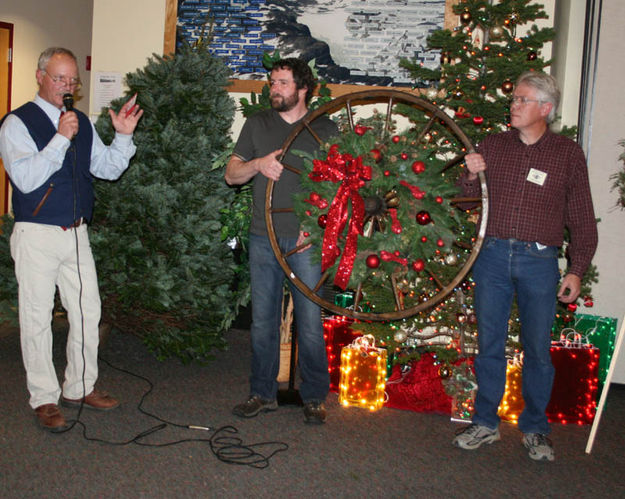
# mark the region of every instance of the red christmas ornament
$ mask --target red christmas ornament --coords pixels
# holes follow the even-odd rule
[[[435,200],[438,204],[442,204],[443,202],[443,198],[441,196],[437,196],[435,199]]]
[[[305,213],[307,216],[311,216],[312,214],[311,210],[306,210]]]
[[[571,312],[575,312],[577,309],[577,305],[574,303],[570,303],[567,305],[567,309]]]
[[[439,238],[437,241],[437,246],[442,247],[445,245],[444,241],[442,241],[444,240]]]
[[[412,267],[414,271],[419,272],[423,271],[425,267],[424,261],[421,259],[417,259],[417,260],[413,262]]]
[[[480,125],[483,123],[484,119],[482,116],[474,116],[473,119],[474,124],[476,125]]]
[[[375,254],[370,254],[366,259],[366,265],[370,268],[375,268],[379,267],[380,263],[380,258]]]
[[[428,239],[427,238],[426,236],[422,236],[421,238],[421,242],[424,243],[426,243]]]
[[[424,172],[425,170],[425,163],[422,161],[416,161],[411,165],[412,170],[415,174],[419,174]]]
[[[360,125],[356,125],[354,128],[354,132],[358,135],[361,136],[365,134],[371,127],[368,127]]]
[[[426,225],[430,223],[431,222],[431,218],[430,214],[426,211],[421,211],[417,213],[416,218],[417,223],[421,225]]]
[[[380,161],[382,157],[382,154],[380,150],[376,148],[375,148],[370,151],[370,152],[373,158],[376,163]]]
[[[508,94],[512,92],[514,88],[514,85],[512,81],[508,79],[506,79],[502,84],[501,89],[504,94]]]
[[[587,308],[593,307],[594,303],[591,296],[585,296],[584,299],[584,306],[589,307]]]
[[[384,172],[384,176],[388,176],[387,177],[391,175],[391,171],[389,170],[385,170]]]
[[[306,238],[310,236],[310,233],[308,232],[303,232],[304,237],[306,237]]]
[[[400,156],[402,160],[404,160],[408,159],[408,154],[404,152],[402,152]]]
[[[309,200],[314,204],[318,202],[321,198],[321,197],[318,193],[314,192],[310,192],[312,193],[309,196]]]
[[[391,139],[393,143],[398,143],[400,140],[400,136],[396,135],[394,135]]]
[[[325,229],[327,225],[327,214],[323,214],[319,216],[317,221],[320,228]]]

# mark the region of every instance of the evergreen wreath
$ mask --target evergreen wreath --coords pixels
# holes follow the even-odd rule
[[[395,123],[385,133],[385,117],[375,110],[372,117],[360,120],[353,128],[343,116],[339,118],[340,134],[322,147],[316,155],[298,152],[305,160],[301,182],[303,191],[295,196],[294,206],[304,232],[322,266],[322,271],[334,276],[333,284],[342,290],[359,290],[366,305],[377,314],[411,307],[436,295],[457,271],[457,266],[468,258],[475,229],[473,213],[458,209],[454,203],[460,189],[455,185],[460,168],[448,169],[450,151],[462,148],[439,123],[428,133],[417,135],[414,119],[410,119],[410,126],[399,132]],[[410,118],[408,109],[398,105],[394,110]],[[420,112],[419,121],[425,118]]]

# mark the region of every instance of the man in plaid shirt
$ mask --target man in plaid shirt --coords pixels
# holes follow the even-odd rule
[[[550,356],[550,333],[555,315],[556,298],[565,303],[575,302],[580,293],[581,279],[593,257],[598,239],[585,158],[582,150],[574,141],[550,131],[548,125],[554,118],[560,95],[557,83],[553,77],[541,72],[530,71],[521,75],[516,83],[510,108],[512,130],[487,137],[478,147],[478,153],[466,155],[466,172],[460,183],[467,196],[480,196],[479,171],[484,172],[489,193],[489,215],[483,247],[473,269],[479,350],[475,365],[478,386],[473,423],[459,432],[452,443],[464,449],[476,449],[481,445],[499,440],[497,410],[505,389],[506,375],[505,349],[511,306],[515,293],[519,310],[524,358],[522,391],[525,406],[518,423],[523,436],[522,441],[532,459],[553,461],[554,455],[552,443],[547,437],[549,426],[545,411],[550,398],[554,372]],[[570,266],[561,281],[558,266],[558,249],[563,243],[565,226],[570,232],[568,251]]]

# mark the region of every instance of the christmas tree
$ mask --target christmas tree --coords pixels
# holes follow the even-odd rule
[[[550,65],[551,61],[542,59],[541,53],[543,46],[554,38],[555,30],[551,28],[538,28],[533,22],[547,17],[542,5],[533,3],[529,0],[505,0],[498,2],[479,0],[463,0],[452,8],[458,16],[459,26],[453,30],[444,29],[432,33],[428,40],[428,49],[440,52],[440,69],[430,70],[410,60],[403,59],[399,65],[409,70],[417,86],[431,86],[425,93],[427,98],[453,112],[457,122],[476,144],[488,134],[506,129],[508,125],[509,99],[514,83],[520,74],[528,70],[541,70]]]
[[[230,144],[229,133],[236,107],[227,92],[229,71],[222,61],[209,53],[205,44],[200,43],[193,47],[182,45],[176,55],[161,57],[155,55],[144,68],[126,76],[127,96],[111,103],[116,109],[131,95],[138,94],[137,101],[145,111],[134,135],[137,151],[126,173],[116,182],[98,182],[96,186],[96,202],[91,239],[98,268],[103,305],[103,318],[120,329],[138,334],[159,358],[176,357],[184,361],[209,359],[214,350],[226,346],[222,335],[229,327],[244,296],[235,285],[239,266],[231,249],[221,238],[223,225],[220,210],[230,205],[232,193],[223,180],[223,171],[214,167],[213,162]],[[102,114],[96,127],[104,141],[111,140],[113,132],[108,116]]]

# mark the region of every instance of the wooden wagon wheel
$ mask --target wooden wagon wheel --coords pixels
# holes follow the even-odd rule
[[[472,239],[472,245],[469,256],[450,282],[440,282],[436,276],[432,276],[439,284],[440,289],[436,294],[413,306],[404,308],[399,301],[394,311],[380,313],[358,310],[358,302],[353,308],[345,308],[329,301],[322,296],[323,285],[330,276],[325,272],[314,288],[308,287],[294,272],[289,265],[287,258],[300,248],[296,248],[288,253],[283,253],[280,249],[274,229],[273,214],[294,210],[281,208],[272,208],[274,181],[268,180],[265,202],[265,218],[270,242],[277,259],[287,276],[303,294],[323,308],[334,313],[362,320],[379,321],[388,321],[404,319],[431,308],[443,300],[464,279],[477,257],[484,238],[488,213],[488,197],[484,174],[479,173],[482,194],[481,199],[457,198],[449,200],[453,203],[466,202],[481,202],[481,213],[479,229],[476,237]],[[346,113],[349,127],[354,131],[355,123],[355,106],[386,103],[385,125],[382,134],[389,137],[393,118],[397,111],[393,109],[397,104],[408,105],[412,110],[421,111],[429,118],[420,130],[414,130],[414,138],[420,142],[432,129],[443,127],[462,147],[447,162],[444,170],[461,164],[465,155],[470,152],[475,152],[471,142],[450,116],[434,105],[409,93],[389,89],[364,91],[344,95],[329,102],[308,114],[285,140],[279,160],[283,160],[298,135],[304,132],[311,134],[320,145],[323,143],[310,126],[313,121],[324,114],[330,115],[339,111]],[[302,171],[283,162],[285,169],[301,175]],[[397,283],[392,282],[393,291],[397,297]],[[362,283],[361,283],[356,293],[357,301]]]

